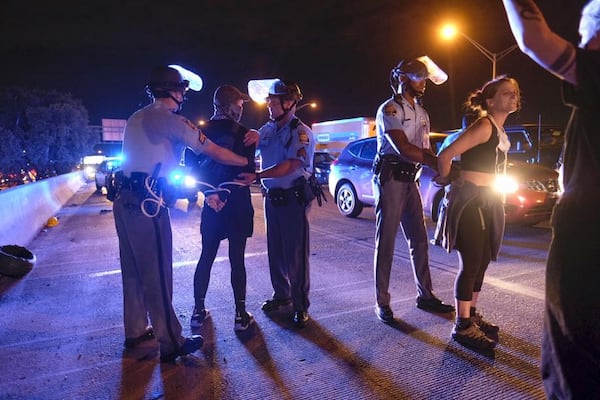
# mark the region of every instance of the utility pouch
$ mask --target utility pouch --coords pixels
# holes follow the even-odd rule
[[[283,206],[287,205],[287,200],[286,192],[284,189],[278,188],[268,189],[267,195],[274,206]]]
[[[293,182],[295,191],[298,195],[298,201],[305,206],[309,204],[316,197],[314,193],[309,179],[308,181],[304,176],[298,178]]]
[[[149,175],[147,173],[139,172],[132,172],[131,177],[127,180],[130,187],[130,190],[146,197],[147,193],[146,183],[146,179]],[[155,186],[155,182],[149,182],[152,188]]]
[[[313,200],[317,197],[316,196],[314,192],[313,186],[311,186],[310,180],[305,179],[303,184],[302,187],[301,194],[302,192],[302,198],[301,200],[303,201],[304,205],[308,205]]]
[[[408,163],[398,163],[394,166],[392,174],[394,179],[401,182],[415,182],[420,176],[421,170],[420,166],[416,166],[412,164]]]
[[[377,153],[374,159],[372,167],[372,173],[375,175],[379,174],[381,171],[383,160],[380,154],[378,153]]]
[[[393,171],[394,173],[394,167],[392,163],[388,162],[384,159],[380,158],[378,162],[377,168],[377,177],[381,186],[385,185],[384,184],[388,181],[394,179]]]
[[[106,180],[107,194],[107,200],[111,201],[111,202],[115,200],[119,194],[123,186],[124,178],[122,171],[117,171],[108,175]]]

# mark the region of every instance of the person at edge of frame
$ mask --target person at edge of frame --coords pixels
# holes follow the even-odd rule
[[[589,0],[582,10],[579,24],[580,44],[576,46],[553,32],[536,4],[529,0],[503,0],[511,29],[520,49],[538,64],[562,80],[563,102],[573,109],[565,131],[565,144],[563,150],[563,193],[554,208],[551,220],[553,234],[547,261],[545,291],[545,314],[542,341],[541,369],[545,392],[549,399],[600,399],[600,249],[597,232],[600,225],[600,138],[598,126],[598,111],[600,107],[600,0]]]

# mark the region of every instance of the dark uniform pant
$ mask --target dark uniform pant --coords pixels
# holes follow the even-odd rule
[[[267,195],[264,202],[267,237],[268,256],[271,279],[274,291],[273,298],[285,300],[291,298],[295,311],[307,311],[310,305],[308,297],[310,284],[309,275],[309,230],[308,213],[311,205],[305,206],[296,199],[290,199],[283,205],[274,205]]]
[[[428,238],[423,213],[422,201],[417,183],[413,182],[402,182],[395,180],[388,180],[382,186],[376,178],[373,184],[376,201],[376,230],[374,262],[376,301],[379,306],[388,306],[390,302],[389,284],[397,232],[400,223],[409,248],[411,263],[418,296],[429,299],[434,297],[429,267],[428,250]]]
[[[151,218],[141,213],[139,195],[125,188],[114,201],[113,210],[119,243],[124,299],[124,324],[126,337],[133,338],[142,335],[147,327],[149,317],[162,354],[169,354],[177,350],[185,341],[181,334],[182,328],[172,306],[172,235],[168,208],[162,208],[156,217]]]

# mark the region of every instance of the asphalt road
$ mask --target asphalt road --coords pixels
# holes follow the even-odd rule
[[[366,209],[358,219],[340,217],[332,201],[311,211],[311,322],[300,332],[292,327],[286,312],[267,317],[260,309],[260,303],[271,295],[261,198],[258,193],[253,197],[255,208],[255,234],[247,243],[248,309],[257,317],[255,327],[242,335],[233,332],[234,307],[227,257],[227,242],[223,242],[212,275],[207,301],[212,317],[200,330],[206,340],[202,350],[173,364],[159,364],[157,346],[153,340],[132,351],[123,350],[122,298],[117,241],[110,203],[88,183],[58,213],[59,225],[41,232],[28,248],[38,257],[34,269],[21,280],[0,277],[0,399],[477,399],[544,399],[539,369],[544,289],[544,266],[551,233],[546,225],[527,228],[512,227],[507,230],[499,261],[490,265],[479,304],[484,316],[501,326],[500,342],[493,353],[478,353],[459,346],[450,339],[452,317],[424,312],[414,307],[415,290],[405,242],[399,234],[391,284],[392,305],[397,321],[391,327],[378,322],[373,312],[374,296],[372,267],[374,227],[373,209]],[[189,324],[193,306],[192,279],[200,251],[199,208],[172,210],[174,246],[174,304],[187,335],[190,331]],[[443,300],[451,303],[457,258],[434,246],[430,251],[434,289]]]

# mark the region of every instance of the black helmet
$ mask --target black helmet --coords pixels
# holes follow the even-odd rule
[[[289,100],[298,101],[302,100],[303,96],[298,85],[296,83],[289,81],[277,79],[273,83],[270,87],[268,97],[276,96],[280,96],[284,100]]]
[[[401,61],[398,65],[391,70],[390,77],[390,84],[394,90],[398,87],[401,81],[401,76],[405,76],[409,79],[413,80],[426,79],[429,77],[428,69],[424,63],[417,59],[407,59]]]
[[[151,93],[155,97],[169,97],[169,92],[174,91],[186,92],[189,86],[189,81],[183,79],[181,73],[174,68],[166,66],[160,66],[152,69],[150,76],[150,80],[146,86],[147,91]]]

